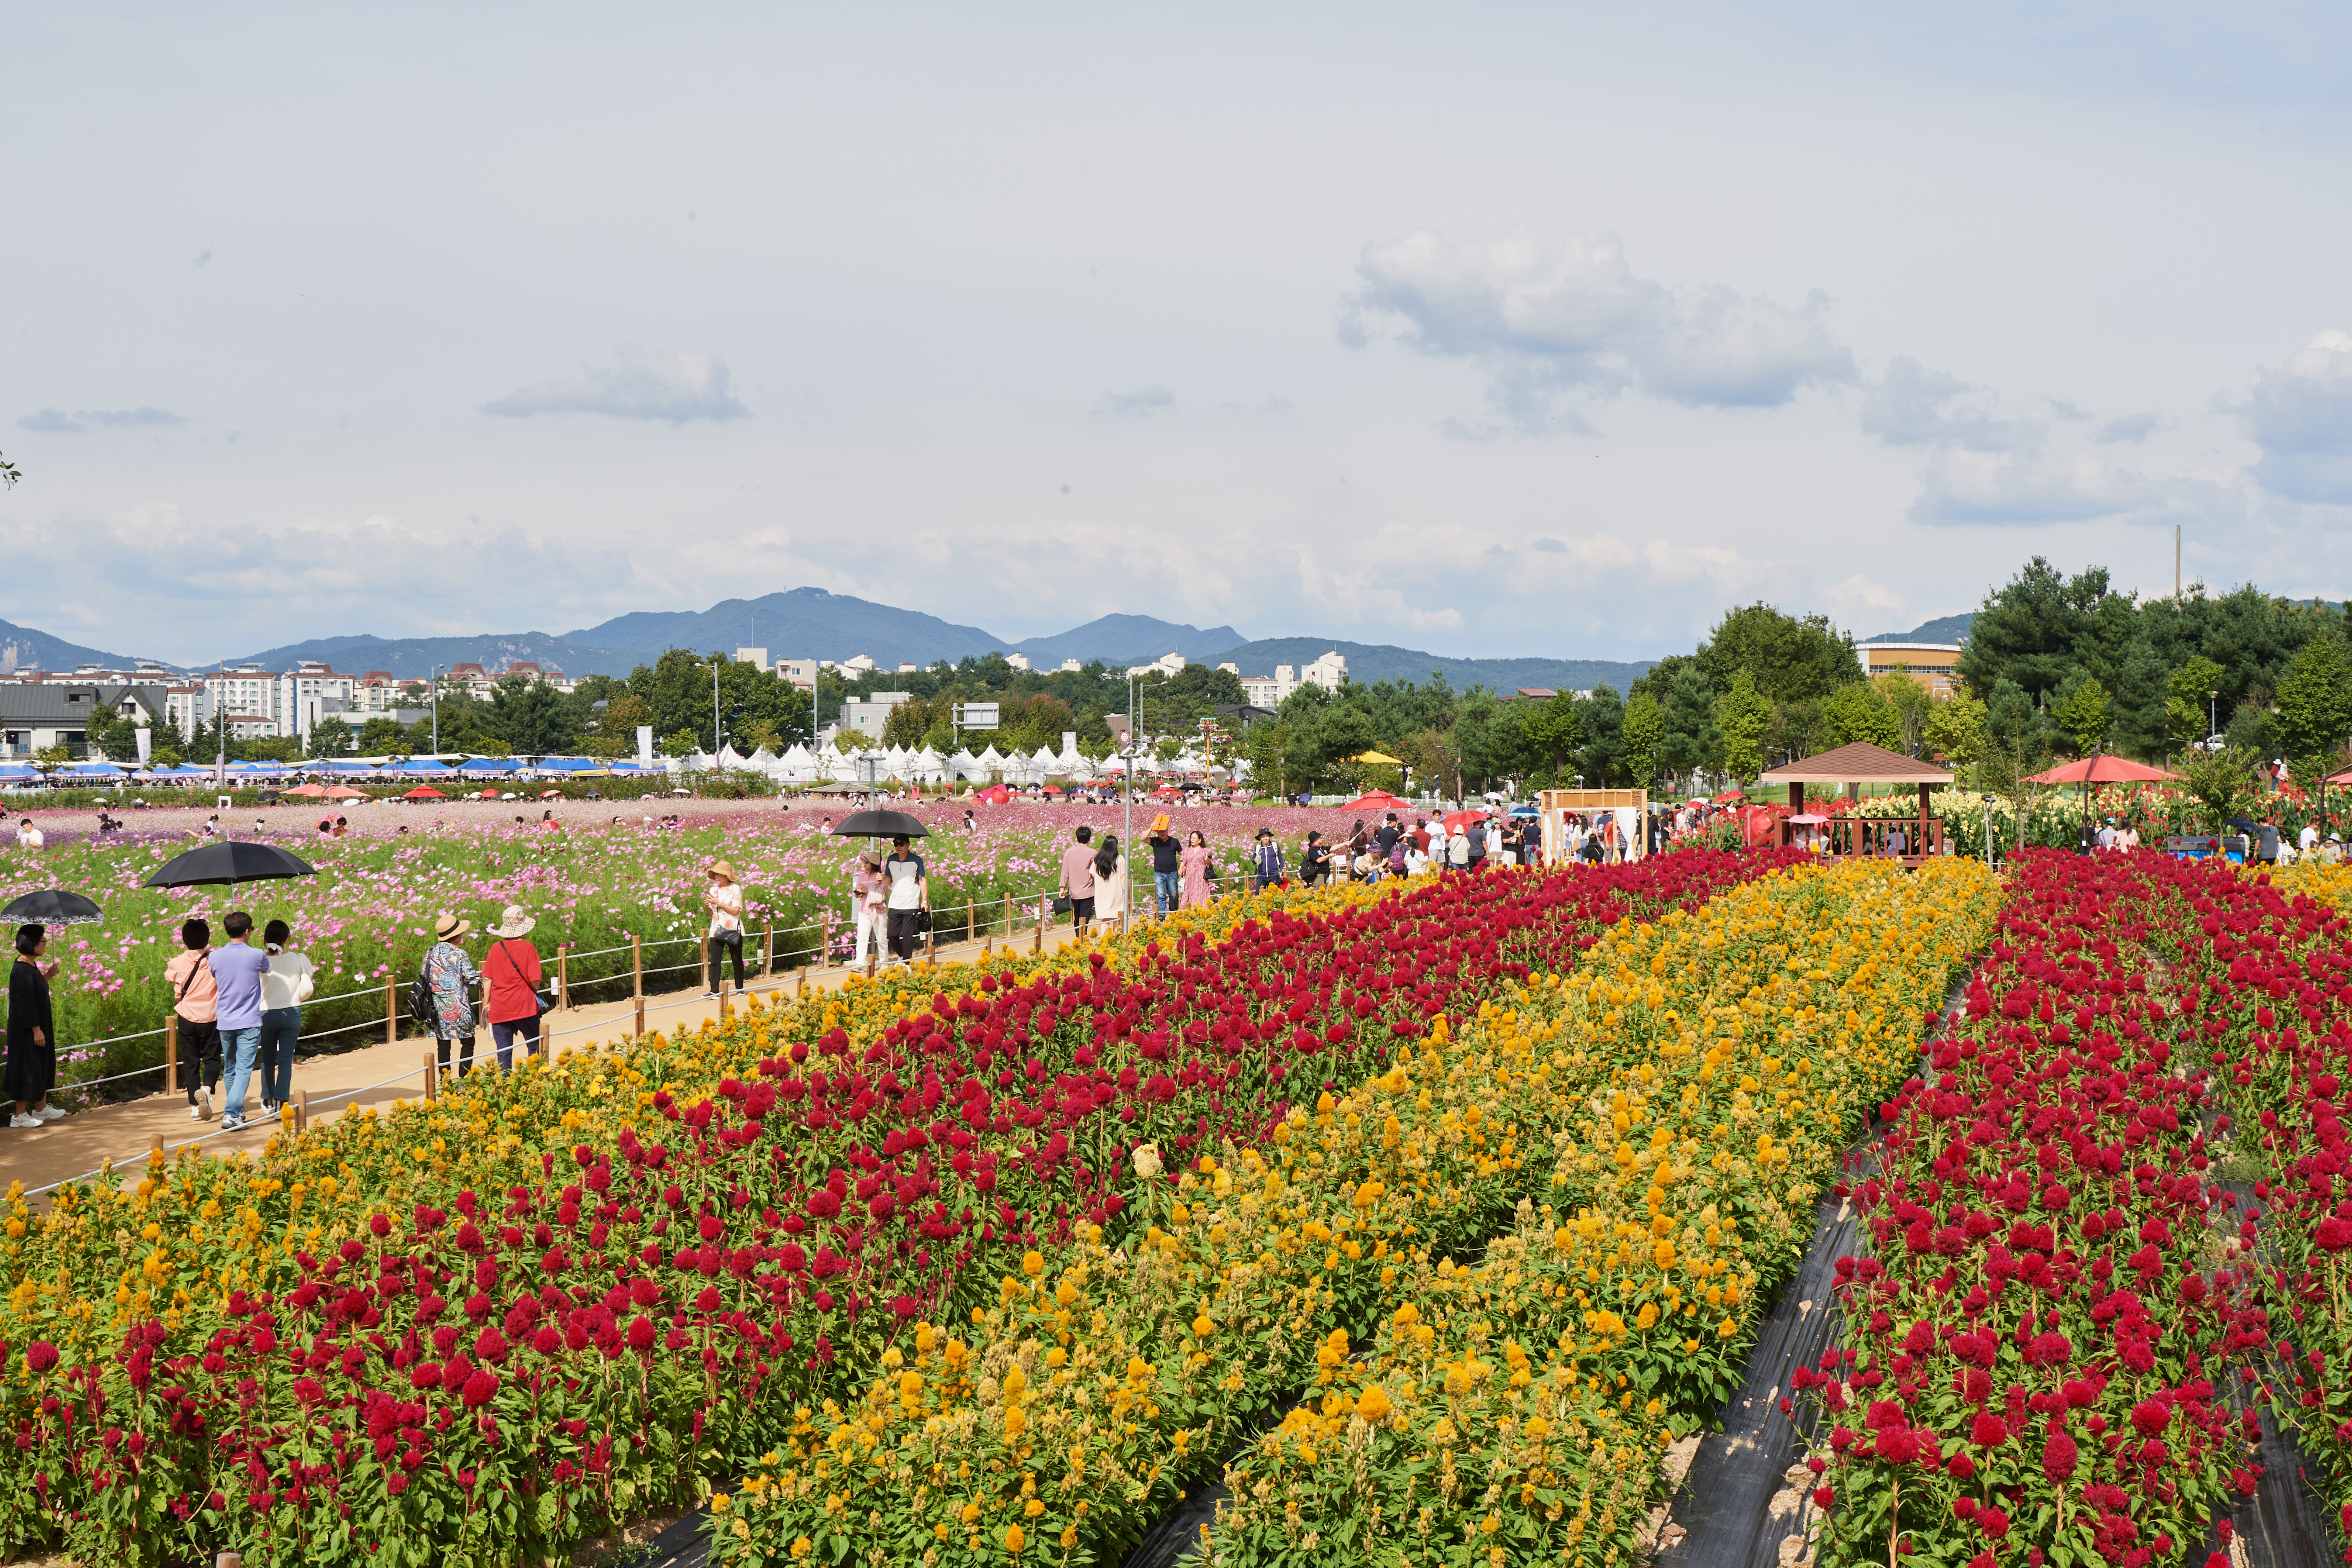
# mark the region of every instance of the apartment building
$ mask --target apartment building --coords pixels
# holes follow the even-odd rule
[[[1335,693],[1348,679],[1346,658],[1333,649],[1305,667],[1277,666],[1271,676],[1240,676],[1246,701],[1250,707],[1270,710],[1277,709],[1293,692],[1307,685],[1318,686]]]

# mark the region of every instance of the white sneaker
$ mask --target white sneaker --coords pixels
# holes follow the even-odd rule
[[[64,1119],[68,1113],[58,1108],[52,1106],[37,1110],[32,1113],[37,1119],[45,1122]]]
[[[220,1125],[220,1131],[232,1131],[244,1130],[246,1123],[241,1120],[224,1113]]]
[[[188,1108],[189,1119],[200,1121],[204,1118],[204,1111],[196,1102],[191,1101]]]
[[[197,1104],[200,1113],[198,1120],[210,1119],[213,1113],[211,1091],[207,1089],[199,1088]]]
[[[37,1129],[46,1124],[37,1117],[20,1114],[12,1116],[9,1124],[12,1128],[24,1129]]]

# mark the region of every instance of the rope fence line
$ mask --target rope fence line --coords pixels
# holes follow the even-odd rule
[[[1050,918],[1049,900],[1058,894],[1058,884],[1023,893],[1009,889],[986,902],[992,912],[1000,904],[1009,918],[1017,908],[1022,918],[1004,921],[1004,932],[1009,945],[1020,925],[1034,912],[1040,940]],[[547,1060],[546,1041],[596,1030],[619,1028],[618,1039],[630,1038],[628,1016],[623,1015],[609,1019],[582,1023],[567,1028],[542,1031],[539,1056]],[[179,1065],[176,1058],[168,1056],[165,1061],[120,1073],[58,1086],[58,1092],[65,1093],[157,1072],[170,1072]],[[413,1069],[370,1085],[331,1091],[322,1097],[322,1102],[348,1100],[407,1080],[420,1070],[438,1074],[446,1070],[436,1067]],[[28,1190],[24,1195],[36,1196],[85,1180],[142,1156],[139,1151],[108,1162],[88,1172]],[[706,998],[681,990],[656,1001],[639,993],[640,1015],[691,1005]],[[630,947],[596,950],[595,954],[562,952],[564,958],[598,955],[625,951],[642,952],[643,947],[706,942],[705,937],[674,937],[631,943]],[[218,1128],[195,1137],[170,1142],[169,1148],[186,1149],[238,1132],[254,1130],[257,1123],[249,1122],[234,1129]],[[774,977],[777,928],[768,927],[761,942],[761,978]],[[982,900],[964,900],[966,918],[962,927],[966,942],[980,942]],[[691,963],[646,968],[635,965],[628,973],[641,984],[644,976],[688,970],[702,973],[706,963],[700,959]],[[313,1040],[379,1026],[373,1018],[302,1035],[301,1040]],[[784,934],[807,931],[824,931],[828,947],[835,931],[853,929],[845,924],[837,928],[830,919],[782,929]],[[299,1111],[289,1106],[280,1116],[291,1120],[298,1131],[310,1115],[308,1095],[304,1092]],[[173,1036],[173,1031],[168,1023],[166,1027],[113,1037],[89,1045],[113,1044],[153,1035]],[[332,997],[309,999],[308,1005],[375,996],[372,989],[341,994]],[[792,984],[791,980],[778,977],[773,984],[763,987],[747,984],[740,994],[749,996],[761,990],[779,991]],[[797,973],[803,989],[810,969],[836,969],[831,963],[813,962],[797,966]],[[402,1022],[415,1022],[414,1016],[389,1010],[383,1025],[394,1032]],[[577,982],[588,985],[615,982],[623,976],[619,973]],[[387,978],[387,989],[392,992],[394,1008],[397,1006],[396,983]],[[413,1039],[438,1039],[429,1033],[406,1037]],[[426,1099],[433,1098],[433,1079],[428,1079]],[[856,968],[845,963],[837,967],[854,975]],[[395,1032],[388,1037],[387,1043],[396,1043],[401,1037]],[[942,907],[935,904],[932,908],[935,918]],[[156,1152],[152,1145],[144,1154]]]

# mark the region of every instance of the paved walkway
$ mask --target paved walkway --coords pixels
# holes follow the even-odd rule
[[[277,1123],[265,1122],[227,1133],[218,1130],[223,1097],[215,1090],[211,1121],[191,1121],[184,1092],[152,1094],[82,1111],[37,1130],[0,1129],[0,1191],[20,1183],[29,1194],[93,1173],[107,1158],[122,1166],[145,1157],[159,1142],[175,1155],[185,1145],[215,1154],[262,1151]],[[298,1094],[307,1097],[312,1122],[329,1120],[358,1105],[383,1106],[424,1096],[436,1042],[421,1035],[334,1054],[299,1058],[292,1079]],[[626,1040],[635,1030],[635,1001],[624,1001],[550,1012],[541,1019],[544,1042],[555,1051]],[[720,1004],[704,999],[698,986],[646,997],[646,1026],[662,1032],[718,1019]],[[814,968],[752,979],[753,994],[835,989],[858,970]],[[942,966],[979,958],[988,943],[964,942],[938,948],[934,960]],[[1072,943],[1068,926],[1047,931],[1045,945],[1055,952]],[[486,1025],[477,1034],[477,1050],[488,1057],[493,1047]],[[1029,954],[1035,946],[1034,932],[1013,943],[1012,951]]]

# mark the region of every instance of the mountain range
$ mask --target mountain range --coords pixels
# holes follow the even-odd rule
[[[1350,677],[1360,681],[1424,679],[1434,670],[1456,686],[1587,688],[1605,681],[1622,689],[1652,662],[1528,658],[1456,658],[1397,647],[1303,637],[1249,640],[1229,625],[1205,628],[1136,615],[1112,614],[1066,632],[1013,641],[934,616],[805,586],[753,599],[730,599],[699,612],[636,612],[576,630],[405,638],[361,635],[322,637],[230,657],[223,663],[286,670],[303,661],[320,661],[349,674],[382,669],[399,679],[425,678],[434,667],[473,661],[495,671],[519,660],[555,667],[573,677],[594,673],[624,676],[673,647],[702,651],[764,647],[772,659],[813,657],[843,659],[864,652],[884,668],[1018,651],[1046,670],[1067,659],[1126,667],[1177,651],[1196,663],[1235,663],[1245,675],[1270,675],[1277,664],[1306,665],[1334,648],[1348,658]],[[135,661],[0,621],[0,668],[13,651],[17,667],[68,670],[87,662],[121,668]]]
[[[1910,631],[1882,633],[1862,641],[1867,644],[1899,643],[1957,643],[1968,640],[1975,612],[1965,612],[1931,620]]]

